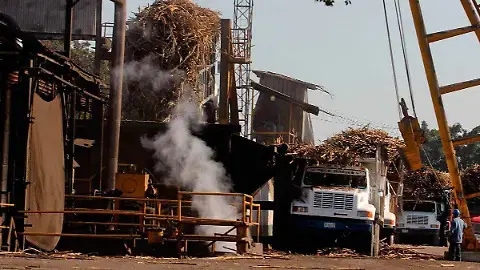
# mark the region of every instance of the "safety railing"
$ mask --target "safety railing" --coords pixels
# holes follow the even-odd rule
[[[65,223],[76,225],[127,227],[138,228],[137,233],[107,234],[109,233],[62,233],[38,232],[31,230],[21,233],[25,236],[31,235],[44,236],[76,237],[105,238],[123,238],[127,239],[144,237],[145,231],[149,229],[158,228],[161,222],[171,221],[180,224],[208,225],[219,226],[242,226],[246,227],[255,226],[257,231],[257,242],[260,229],[260,205],[253,203],[253,196],[237,193],[195,192],[186,192],[180,191],[176,200],[138,198],[116,197],[89,196],[85,195],[66,195],[66,200],[75,202],[84,201],[107,201],[108,205],[107,209],[97,208],[76,207],[66,208],[62,211],[54,210],[32,210],[20,211],[23,215],[42,214],[91,215],[104,215],[111,216],[111,221],[92,221],[79,218],[72,220],[66,219]],[[236,220],[226,220],[202,218],[195,215],[192,210],[192,200],[184,198],[187,196],[213,196],[236,197],[241,199],[240,204],[232,204],[240,209],[241,218]],[[136,209],[121,209],[121,202],[131,202],[137,204]],[[128,216],[138,218],[138,222],[119,222],[120,216]],[[198,239],[207,238],[209,236],[197,236]],[[253,217],[254,210],[256,210],[256,218]],[[72,205],[70,201],[67,205]]]

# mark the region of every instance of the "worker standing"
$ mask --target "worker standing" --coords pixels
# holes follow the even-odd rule
[[[454,209],[453,214],[453,219],[451,223],[450,234],[449,243],[450,241],[449,253],[452,259],[453,260],[457,261],[461,261],[461,246],[463,239],[463,232],[464,230],[467,226],[465,222],[460,218],[460,212],[458,209]]]

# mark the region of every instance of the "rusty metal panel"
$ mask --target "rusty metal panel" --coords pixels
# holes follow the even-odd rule
[[[290,126],[295,132],[300,140],[303,139],[304,123],[304,112],[299,108],[293,106],[292,119],[292,123],[289,125],[290,115],[290,104],[284,101],[278,99],[272,100],[266,94],[260,93],[258,100],[257,100],[253,117],[253,128],[254,132],[286,132]],[[289,96],[294,99],[301,101],[305,100],[308,90],[310,85],[301,81],[279,74],[267,72],[257,72],[260,84],[264,85]],[[275,137],[270,135],[256,135],[258,141],[263,141],[271,139]],[[289,141],[287,136],[283,136],[285,141]]]
[[[65,28],[65,10],[66,0],[0,0],[0,11],[13,17],[24,31],[46,36],[62,36]],[[72,32],[75,39],[87,39],[95,36],[96,4],[97,0],[81,0],[74,6],[73,13],[73,23]]]
[[[310,114],[306,112],[303,112],[303,121],[302,140],[303,142],[309,144],[313,144],[315,143],[314,136],[314,132]],[[308,92],[305,96],[305,98],[304,102],[306,103],[310,102],[308,100]]]

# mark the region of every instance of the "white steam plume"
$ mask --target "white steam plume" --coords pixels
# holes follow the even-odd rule
[[[192,130],[198,130],[202,119],[197,105],[187,101],[181,101],[176,106],[174,110],[166,132],[158,135],[154,139],[141,138],[142,144],[145,148],[154,150],[154,157],[156,161],[155,170],[166,174],[165,184],[177,186],[182,189],[197,192],[230,192],[232,186],[223,166],[214,160],[214,152],[206,143],[192,134]],[[174,74],[156,69],[149,58],[139,62],[133,62],[125,64],[125,80],[140,82],[157,91],[169,91],[165,85],[178,78],[178,72]],[[198,212],[200,218],[236,220],[239,216],[237,210],[225,196],[211,196],[199,195],[192,197],[192,208]],[[212,226],[198,226],[198,233],[206,235],[222,234],[231,228]],[[229,252],[236,249],[235,243],[229,243],[217,242],[215,250]]]
[[[175,185],[187,190],[198,192],[229,192],[231,188],[230,182],[226,175],[225,170],[221,164],[213,160],[214,153],[202,140],[192,135],[191,129],[197,127],[200,119],[197,106],[187,102],[181,102],[176,107],[166,133],[157,135],[153,140],[141,139],[144,147],[155,150],[154,156],[157,162],[155,170],[168,172],[167,184]],[[192,197],[192,206],[202,218],[236,220],[238,216],[237,209],[229,204],[232,203],[223,196],[211,196],[200,195]],[[214,235],[214,233],[225,233],[229,228],[225,227],[205,226],[198,226],[199,233],[209,235]],[[236,250],[234,243],[217,243],[218,251],[228,251],[230,249]],[[228,249],[222,249],[226,245]]]

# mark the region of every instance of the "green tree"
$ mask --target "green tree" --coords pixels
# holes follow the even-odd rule
[[[315,2],[322,2],[327,6],[333,6],[335,4],[335,0],[315,0]],[[344,0],[344,3],[347,5],[351,4],[351,1],[349,0]]]
[[[426,142],[423,146],[422,157],[425,164],[430,165],[430,164],[436,169],[444,171],[447,171],[447,167],[439,132],[437,129],[429,129],[427,124],[424,120],[421,125],[421,127],[425,132]],[[459,167],[462,170],[474,164],[480,164],[480,145],[476,144],[469,144],[455,147],[456,154]],[[453,140],[467,136],[474,136],[480,134],[480,126],[476,127],[470,131],[464,129],[458,122],[450,127],[451,136]]]
[[[95,52],[91,46],[90,42],[86,41],[73,41],[72,44],[71,57],[72,61],[90,73],[94,74],[94,68]],[[110,69],[107,61],[102,61],[101,66],[100,73],[100,77],[104,83],[108,84],[109,82],[110,74],[109,76]],[[63,52],[63,41],[42,41],[42,44],[51,50],[59,52]]]
[[[445,156],[444,158],[443,150],[438,130],[434,129],[429,129],[427,124],[424,120],[421,124],[421,126],[425,133],[426,142],[423,146],[422,157],[424,164],[429,165],[436,169],[445,171],[446,169]]]

